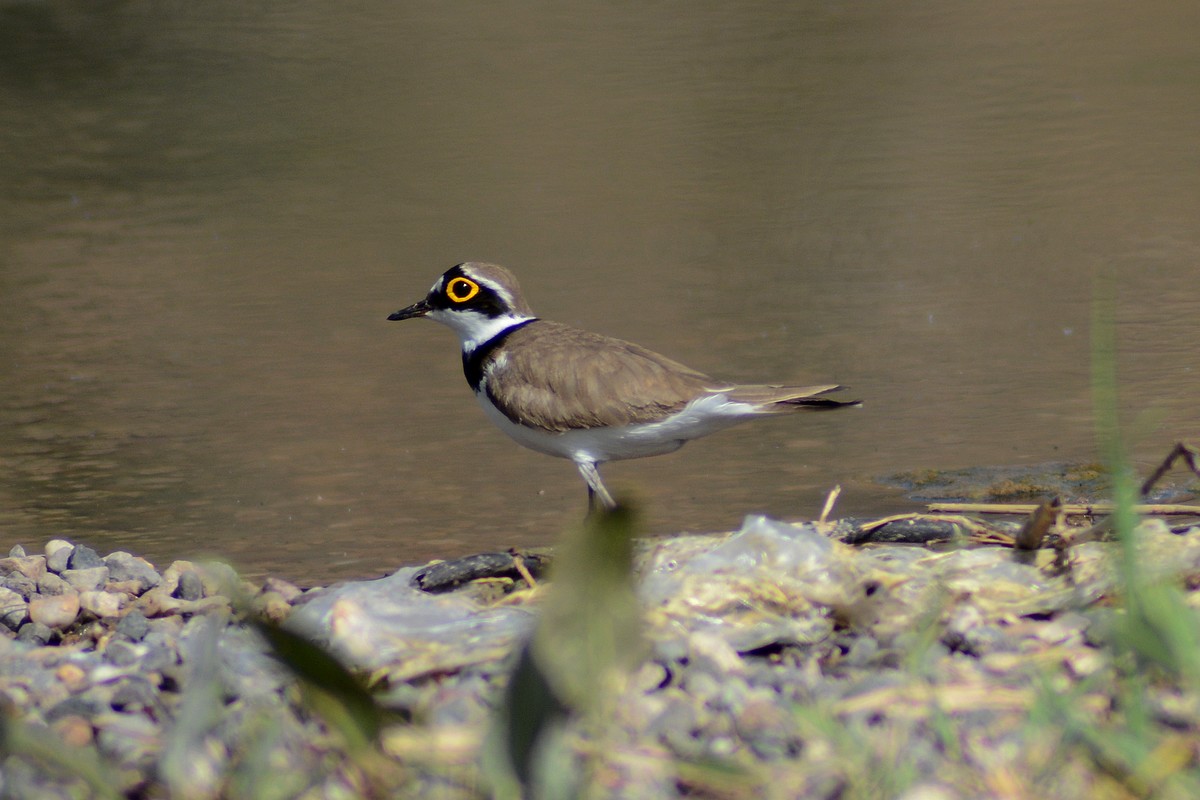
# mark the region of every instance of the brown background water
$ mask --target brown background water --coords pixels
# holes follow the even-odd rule
[[[386,323],[386,314],[419,298],[442,270],[463,259],[493,260],[516,268],[539,314],[640,342],[725,379],[847,382],[868,404],[854,412],[763,421],[691,444],[677,455],[606,467],[609,483],[638,493],[651,531],[729,529],[748,511],[812,517],[830,485],[843,484],[842,514],[908,509],[908,503],[872,478],[901,469],[1095,459],[1089,375],[1089,320],[1096,274],[1115,272],[1122,408],[1139,466],[1149,464],[1200,424],[1200,5],[1191,2],[925,3],[856,2],[615,4],[123,2],[0,3],[0,549],[61,536],[165,560],[216,552],[253,574],[276,572],[305,582],[377,574],[405,562],[552,540],[583,512],[584,490],[571,465],[520,449],[487,424],[463,380],[454,336],[432,323]]]

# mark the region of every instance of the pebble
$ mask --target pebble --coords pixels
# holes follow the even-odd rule
[[[79,604],[81,609],[99,618],[117,617],[122,607],[122,602],[125,595],[101,591],[85,591],[79,593]]]
[[[0,575],[6,575],[16,572],[35,582],[47,572],[45,556],[11,556],[0,560]]]
[[[37,586],[35,581],[20,573],[14,572],[0,579],[0,584],[27,599],[31,595],[37,592]]]
[[[30,621],[22,625],[17,635],[17,640],[20,641],[41,646],[48,644],[52,639],[54,635],[54,631],[50,628],[42,623]]]
[[[162,582],[162,577],[146,560],[124,551],[117,551],[103,558],[103,562],[108,568],[111,580],[120,582],[127,581],[135,581],[139,584],[142,591],[155,587]]]
[[[102,588],[107,582],[109,578],[109,570],[101,563],[99,566],[66,569],[60,575],[75,591],[93,591]]]
[[[150,630],[150,623],[142,613],[136,609],[132,609],[120,619],[115,629],[116,634],[130,641],[139,642],[145,637]]]
[[[205,597],[204,584],[202,578],[196,571],[190,569],[179,573],[177,587],[173,594],[177,598],[188,601],[197,601]]]
[[[80,600],[78,594],[72,593],[67,593],[59,595],[35,595],[30,598],[28,608],[28,613],[31,620],[53,629],[62,630],[71,625],[77,619],[80,609]]]
[[[104,566],[104,561],[95,550],[85,545],[75,545],[67,561],[67,568],[74,570],[85,569]]]
[[[47,561],[47,567],[50,572],[60,573],[67,568],[69,559],[75,547],[69,542],[61,539],[55,539],[47,542],[44,551]]]
[[[50,727],[61,739],[66,746],[73,748],[85,747],[93,743],[94,737],[94,730],[88,719],[83,716],[75,714],[67,714],[57,718]]]
[[[28,618],[28,606],[25,598],[15,591],[6,587],[0,587],[0,622],[9,629],[15,631],[19,629],[24,621]]]
[[[73,662],[69,662],[59,666],[55,672],[56,678],[72,693],[82,691],[89,683],[87,672],[79,665]]]
[[[59,575],[49,571],[37,580],[37,592],[44,595],[60,595],[72,590],[71,585]]]

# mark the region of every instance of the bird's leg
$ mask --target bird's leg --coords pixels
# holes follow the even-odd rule
[[[597,498],[601,507],[608,510],[614,509],[617,505],[601,480],[598,472],[596,463],[591,461],[577,461],[576,466],[588,487],[588,511],[589,515],[594,512]]]

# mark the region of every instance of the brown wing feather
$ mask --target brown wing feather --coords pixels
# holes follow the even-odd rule
[[[651,422],[673,413],[704,392],[729,386],[638,345],[541,319],[512,332],[500,350],[507,361],[501,371],[486,374],[499,355],[493,352],[484,366],[488,393],[498,409],[513,421],[550,432]]]

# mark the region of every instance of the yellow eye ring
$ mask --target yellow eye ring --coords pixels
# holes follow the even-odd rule
[[[448,298],[456,303],[464,303],[475,297],[480,292],[480,286],[472,280],[462,277],[455,277],[449,281],[446,287],[445,292]]]

